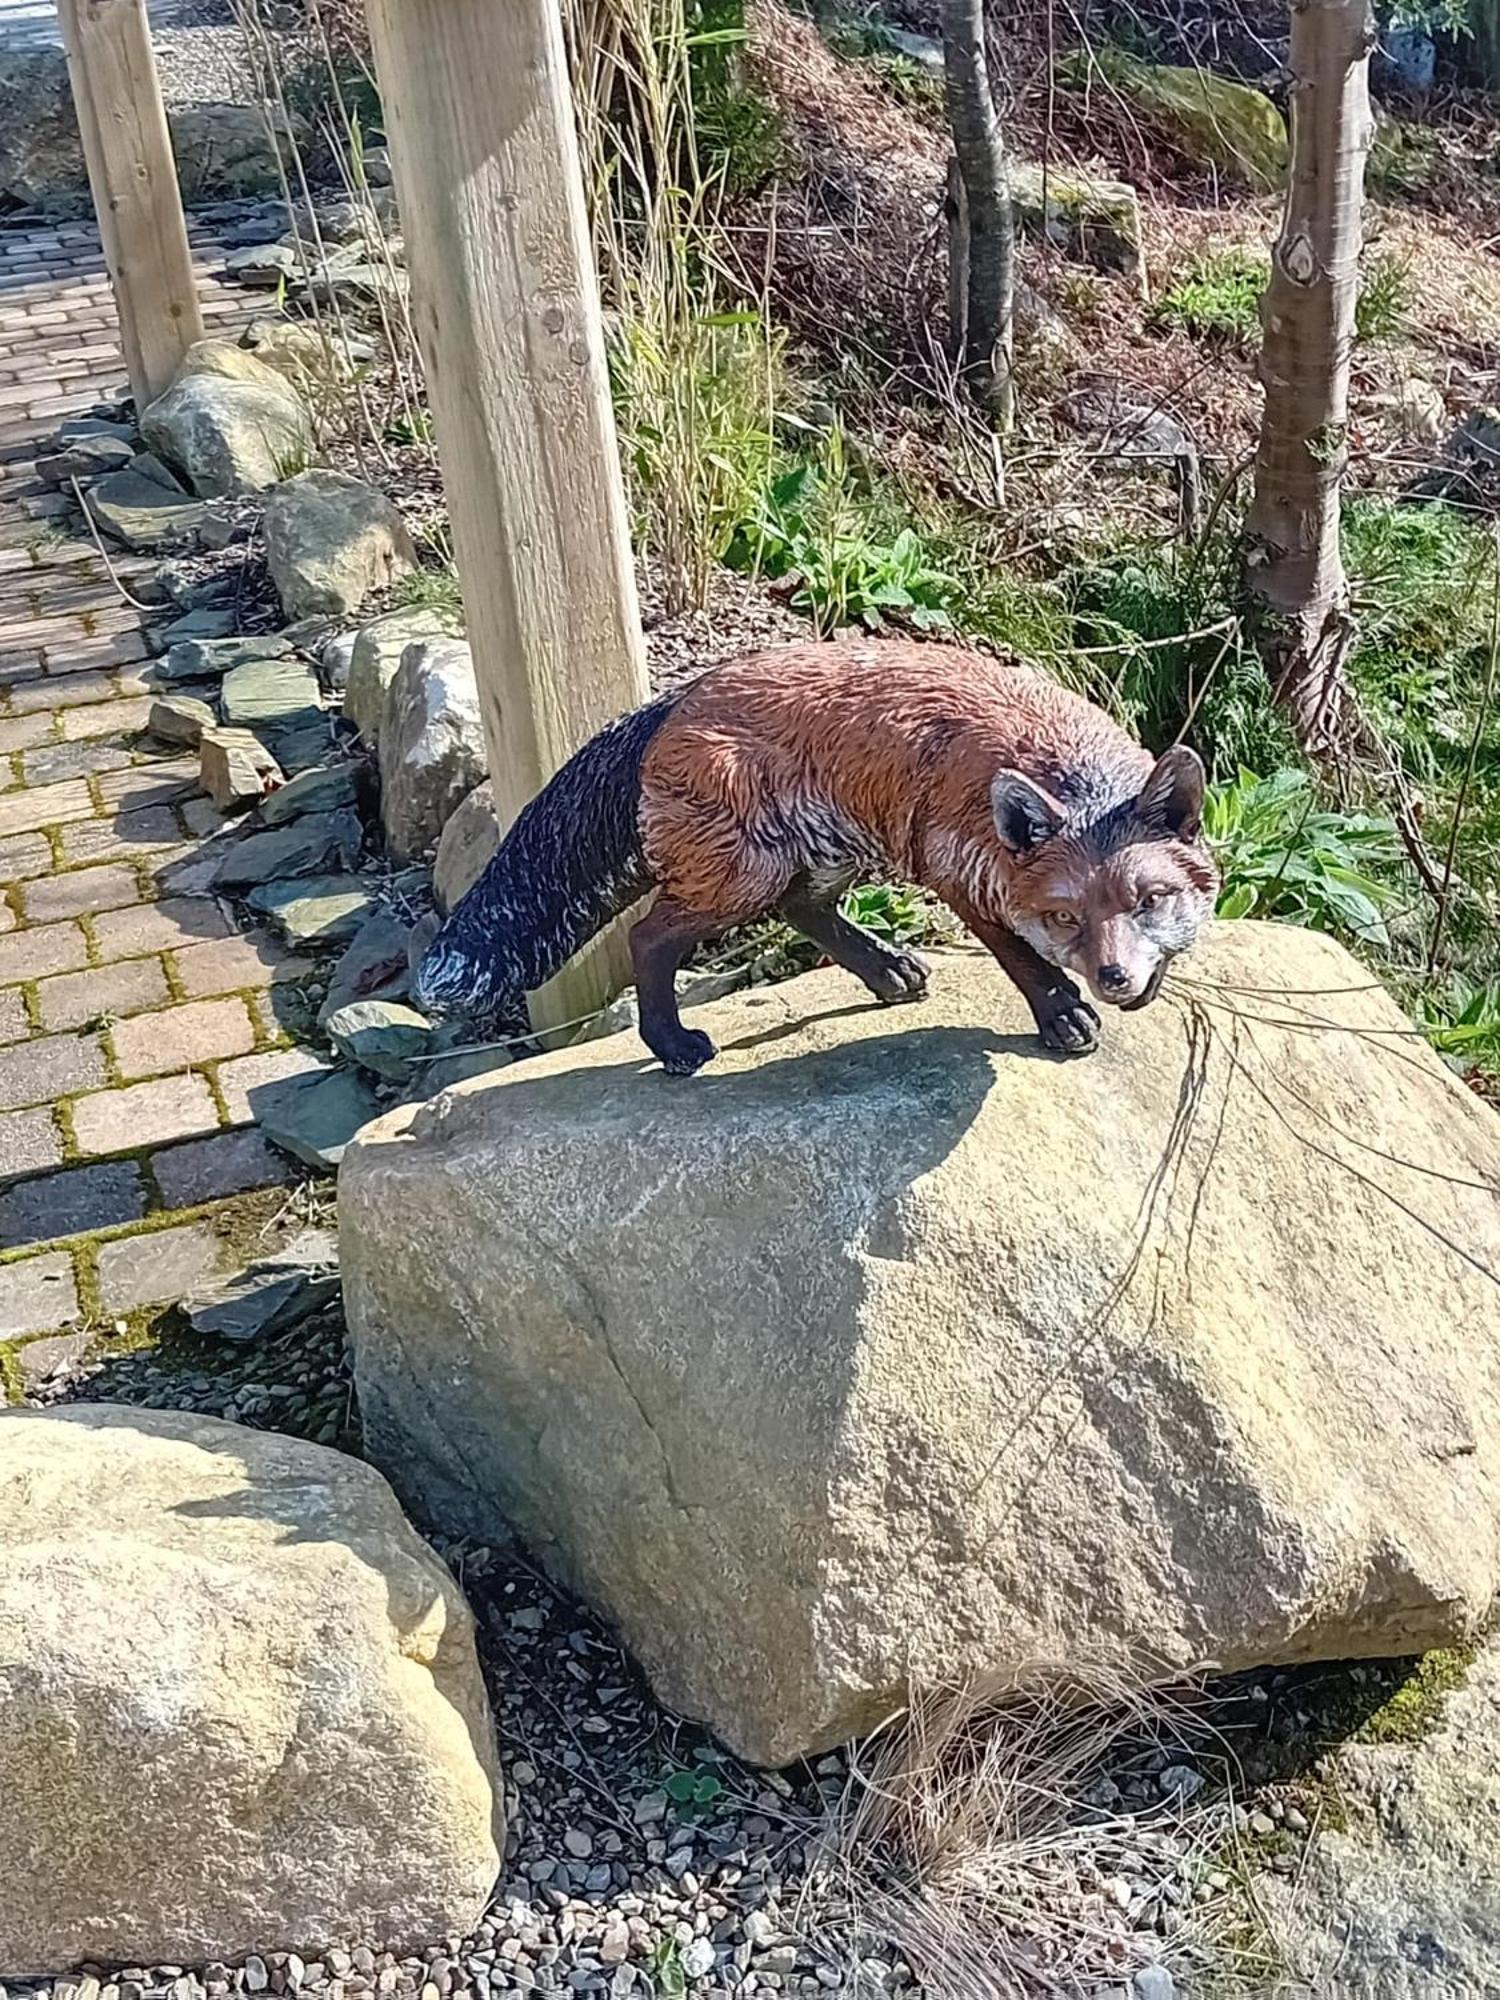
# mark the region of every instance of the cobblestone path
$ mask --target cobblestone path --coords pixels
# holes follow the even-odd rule
[[[69,503],[36,478],[36,451],[62,420],[118,397],[126,388],[110,293],[92,225],[0,229],[0,1393],[13,1397],[70,1364],[89,1342],[133,1331],[142,1312],[181,1293],[227,1260],[240,1211],[232,1198],[286,1181],[298,1172],[255,1131],[248,1096],[257,1086],[310,1065],[277,1025],[276,983],[302,967],[267,938],[241,935],[227,908],[208,894],[199,843],[219,817],[195,785],[196,761],[155,747],[141,734],[150,705],[150,639],[88,539],[63,525]],[[213,283],[214,234],[201,221],[192,232],[209,331],[245,315],[244,298]],[[152,567],[145,558],[114,559],[123,583]]]

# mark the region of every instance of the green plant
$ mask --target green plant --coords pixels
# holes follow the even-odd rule
[[[1400,887],[1394,875],[1401,849],[1392,822],[1380,816],[1340,812],[1320,806],[1307,772],[1288,767],[1263,778],[1243,768],[1232,782],[1212,787],[1206,800],[1205,833],[1219,863],[1223,881],[1217,914],[1226,919],[1262,917],[1324,931],[1342,932],[1364,942],[1389,947],[1390,939],[1383,913],[1397,903]]]
[[[934,563],[920,535],[908,525],[889,531],[874,497],[860,490],[846,456],[841,430],[835,425],[825,440],[820,459],[799,464],[772,481],[727,554],[740,568],[757,568],[772,577],[791,580],[791,605],[809,614],[822,637],[854,623],[879,631],[892,613],[919,630],[945,629],[952,622],[948,606],[957,581]]]
[[[688,1981],[680,1944],[674,1935],[660,1939],[654,1946],[647,1962],[647,1970],[657,2000],[680,2000],[688,1991]]]
[[[1395,339],[1406,331],[1408,313],[1415,299],[1415,287],[1410,261],[1390,252],[1379,252],[1370,259],[1362,278],[1355,307],[1355,336],[1362,342]]]
[[[1269,264],[1263,253],[1239,245],[1200,256],[1191,263],[1183,277],[1160,298],[1151,315],[1158,325],[1180,329],[1196,337],[1238,343],[1251,343],[1259,336],[1259,301],[1269,278]]]
[[[738,196],[754,193],[775,175],[786,159],[786,134],[779,109],[745,74],[743,55],[747,34],[744,0],[687,0],[685,17],[694,138],[698,157],[706,174],[720,182],[727,193]]]
[[[931,927],[931,911],[924,899],[913,889],[884,884],[871,884],[854,888],[845,895],[840,906],[845,918],[886,942],[898,945],[921,939]]]
[[[694,1819],[709,1811],[723,1796],[724,1788],[720,1779],[709,1770],[684,1768],[671,1771],[664,1780],[662,1788],[684,1819]]]
[[[1165,743],[1188,731],[1205,748],[1213,772],[1224,775],[1242,767],[1275,768],[1295,755],[1286,724],[1272,703],[1261,660],[1234,615],[1233,591],[1238,555],[1238,523],[1226,519],[1206,546],[1185,557],[1156,543],[1126,542],[1079,565],[1062,583],[1073,612],[1072,644],[1085,651],[1057,658],[1053,670],[1147,741]]]
[[[600,274],[611,313],[610,366],[623,459],[629,473],[638,539],[654,556],[671,611],[705,603],[711,574],[739,522],[770,475],[784,351],[761,306],[745,307],[743,286],[721,239],[718,215],[725,170],[700,158],[695,90],[711,104],[734,101],[737,45],[743,40],[743,9],[735,0],[570,0],[569,15],[579,132]]]
[[[611,381],[624,465],[628,474],[639,540],[656,556],[664,574],[669,604],[675,609],[704,602],[712,568],[724,558],[739,529],[771,478],[776,451],[773,421],[783,346],[759,313],[694,312],[682,301],[653,300],[644,288],[637,294],[636,310],[618,319],[609,348]]]
[[[428,609],[462,619],[463,607],[460,579],[452,565],[424,566],[405,573],[392,587],[391,602],[394,608]]]
[[[1435,1049],[1461,1070],[1500,1070],[1500,977],[1479,983],[1457,976],[1440,989],[1420,995],[1414,1004],[1413,1014]]]

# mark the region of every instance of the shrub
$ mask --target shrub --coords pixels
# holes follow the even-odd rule
[[[1346,813],[1320,807],[1307,772],[1289,767],[1264,778],[1242,769],[1232,782],[1211,788],[1205,807],[1205,832],[1224,877],[1217,914],[1226,919],[1260,917],[1345,935],[1387,948],[1391,942],[1383,914],[1399,899],[1399,884],[1395,875],[1401,852],[1393,823],[1380,816]]]
[[[772,481],[729,551],[735,565],[793,581],[790,604],[810,616],[821,637],[856,622],[879,631],[891,614],[917,629],[942,629],[952,624],[949,603],[957,587],[956,578],[936,565],[921,536],[910,526],[888,529],[876,497],[860,491],[845,455],[842,434],[836,427],[828,436],[818,462],[802,462]]]
[[[1262,253],[1238,246],[1204,255],[1192,262],[1183,278],[1160,298],[1151,315],[1158,325],[1177,328],[1199,338],[1247,344],[1259,338],[1259,301],[1269,279],[1269,262]]]

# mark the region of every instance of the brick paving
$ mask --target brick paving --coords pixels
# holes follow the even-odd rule
[[[236,1199],[292,1181],[299,1172],[252,1128],[255,1087],[312,1065],[312,1057],[285,1047],[269,989],[309,969],[266,936],[241,936],[229,910],[206,892],[207,868],[194,864],[217,816],[196,789],[194,761],[141,738],[150,703],[152,645],[90,542],[61,520],[65,504],[35,476],[37,450],[62,418],[115,399],[126,389],[110,294],[93,226],[0,227],[0,1402],[76,1355],[80,1338],[94,1339],[220,1268]],[[246,298],[216,285],[207,268],[218,261],[210,227],[192,225],[209,330],[246,315]],[[114,553],[115,569],[127,586],[150,560]]]

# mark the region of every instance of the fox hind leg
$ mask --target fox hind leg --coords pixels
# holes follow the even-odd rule
[[[831,959],[858,978],[879,1001],[886,1004],[924,997],[929,972],[924,962],[914,954],[887,945],[841,915],[836,897],[818,894],[804,878],[791,886],[778,905],[780,914]]]
[[[675,974],[694,947],[721,933],[731,920],[691,910],[666,895],[659,895],[650,912],[631,929],[629,943],[635,976],[640,1035],[669,1075],[692,1075],[717,1053],[708,1034],[686,1028],[681,1019],[675,989]]]

